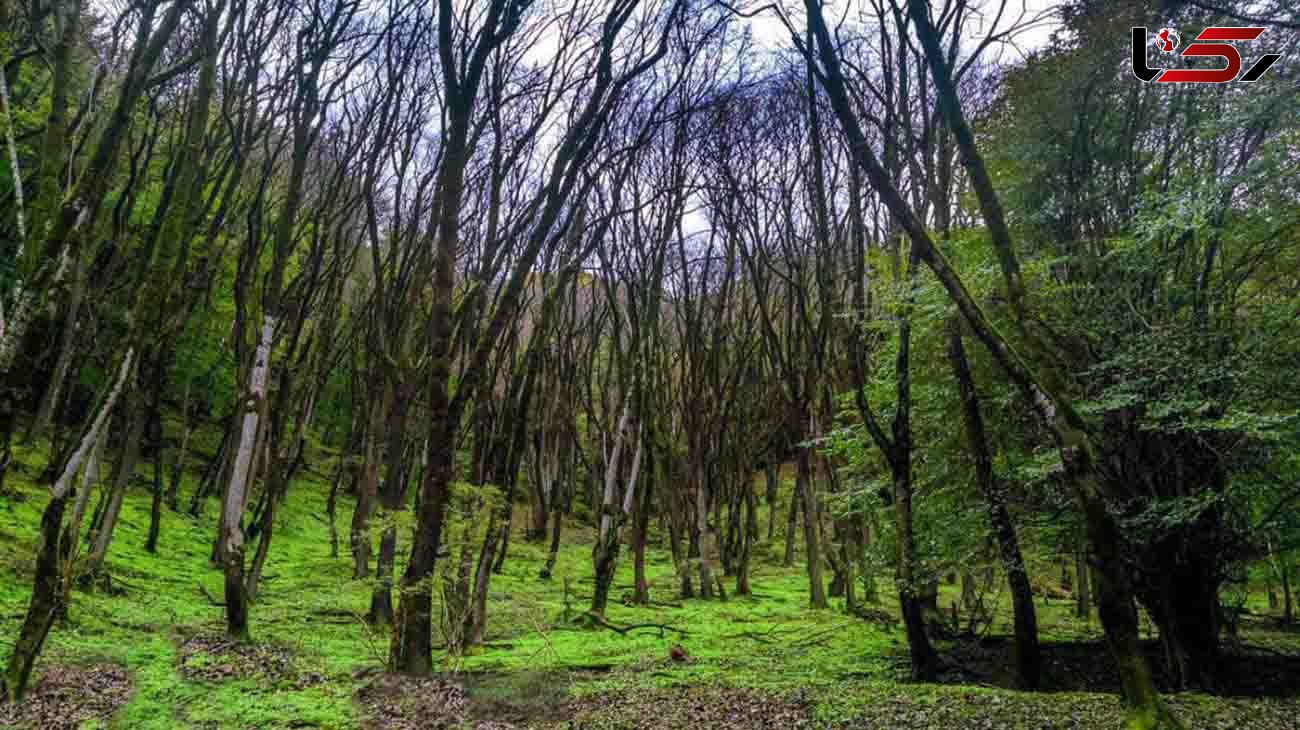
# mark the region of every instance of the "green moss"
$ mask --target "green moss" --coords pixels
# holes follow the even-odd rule
[[[622,554],[606,618],[615,625],[664,624],[687,633],[645,627],[626,634],[577,627],[569,618],[584,611],[591,596],[591,529],[568,524],[554,579],[537,578],[547,547],[513,535],[503,574],[492,578],[486,646],[461,658],[437,657],[446,671],[472,673],[471,696],[480,711],[531,714],[530,706],[556,705],[555,684],[572,697],[624,690],[655,691],[702,685],[755,689],[808,701],[813,718],[823,725],[839,724],[904,692],[908,701],[943,706],[974,693],[1017,696],[1005,691],[897,685],[907,660],[902,629],[865,622],[836,610],[808,611],[806,578],[801,567],[780,567],[781,547],[758,551],[751,581],[756,595],[720,601],[678,600],[678,581],[661,535],[652,535],[648,572],[654,604],[644,607],[623,604],[633,582],[630,555]],[[208,563],[216,511],[211,505],[201,520],[165,510],[158,555],[144,553],[151,496],[139,485],[128,494],[108,563],[113,592],[76,592],[67,622],[55,626],[37,669],[55,662],[112,661],[130,669],[134,693],[111,727],[144,730],[248,726],[268,730],[295,727],[356,728],[359,722],[352,695],[368,673],[380,669],[388,647],[388,633],[373,631],[360,620],[368,608],[373,582],[353,580],[346,546],[351,500],[340,499],[338,522],[344,555],[331,559],[324,505],[331,463],[317,460],[295,484],[281,513],[260,599],[251,609],[253,639],[291,657],[291,677],[233,675],[221,681],[189,680],[182,671],[219,667],[224,657],[179,651],[188,636],[221,633],[223,612],[203,594],[221,595],[221,574]],[[31,480],[43,466],[40,449],[20,449],[8,482],[18,497],[0,499],[0,653],[7,654],[28,598],[35,530],[46,496]],[[1096,636],[1096,627],[1075,622],[1069,602],[1039,607],[1045,638],[1074,639]],[[399,557],[408,550],[412,516],[399,514]],[[993,630],[1006,632],[1011,613],[1003,600]],[[940,604],[945,608],[958,599],[957,586],[942,586]],[[896,612],[884,575],[879,581],[886,611]],[[680,644],[691,657],[686,663],[671,660],[669,650]],[[196,477],[188,475],[181,494],[187,498]],[[445,533],[461,540],[460,524]]]

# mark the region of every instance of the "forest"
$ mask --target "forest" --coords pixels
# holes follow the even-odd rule
[[[1300,7],[1280,0],[0,0],[0,727],[18,730],[691,728],[1268,730],[1300,727]]]

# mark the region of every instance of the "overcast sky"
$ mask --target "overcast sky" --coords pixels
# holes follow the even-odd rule
[[[1015,45],[1025,51],[1037,49],[1049,42],[1051,33],[1060,25],[1059,15],[1056,11],[1062,3],[1058,0],[1006,0],[1000,21],[994,26],[993,17],[1004,0],[986,0],[972,3],[980,8],[985,17],[978,19],[972,17],[966,28],[971,39],[986,37],[992,29],[1000,33],[1019,23],[1025,26],[1015,34]],[[781,50],[790,46],[789,32],[775,16],[772,10],[749,20],[756,42],[766,50]],[[870,20],[857,9],[870,6],[859,0],[829,0],[825,5],[828,21],[833,22],[844,14],[847,6],[851,22],[855,17]],[[802,28],[801,20],[803,3],[799,0],[775,0],[796,22],[796,28]],[[742,7],[757,7],[768,0],[751,0]],[[1003,52],[1016,54],[1016,48],[1006,47]]]

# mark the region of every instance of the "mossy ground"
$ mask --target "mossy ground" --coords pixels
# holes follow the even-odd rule
[[[617,601],[632,583],[630,558],[621,559],[608,619],[617,625],[660,623],[686,630],[686,636],[647,629],[626,634],[578,628],[564,618],[585,610],[591,588],[590,529],[568,524],[555,578],[538,580],[545,547],[513,536],[503,574],[492,579],[487,646],[461,659],[442,658],[446,673],[462,673],[469,687],[471,715],[484,719],[589,728],[710,726],[993,727],[1110,727],[1119,715],[1114,696],[1090,693],[1027,694],[971,685],[916,685],[901,683],[907,661],[902,629],[852,618],[839,610],[810,611],[802,567],[780,567],[781,538],[759,548],[753,573],[754,596],[720,601],[678,600],[671,559],[659,545],[649,551],[653,606],[632,608]],[[360,620],[368,608],[372,582],[354,580],[346,547],[351,501],[341,498],[338,520],[344,554],[332,558],[324,509],[330,458],[321,455],[296,481],[280,519],[261,596],[252,609],[252,630],[258,651],[241,653],[221,644],[222,612],[203,593],[220,596],[221,575],[208,564],[216,510],[213,502],[199,520],[164,509],[158,555],[144,552],[151,500],[143,484],[132,486],[108,561],[114,589],[75,593],[67,621],[55,626],[36,670],[59,665],[118,664],[129,670],[131,698],[111,719],[109,727],[148,730],[187,728],[358,728],[366,722],[355,692],[381,669],[389,637]],[[18,448],[0,504],[0,654],[7,655],[27,604],[36,527],[46,496],[33,481],[45,464],[41,450]],[[1269,718],[1293,718],[1300,706],[1287,699],[1247,700],[1185,695],[1175,701],[1196,727],[1294,727]],[[1095,639],[1095,629],[1075,621],[1066,602],[1039,606],[1044,639]],[[688,663],[668,658],[674,643],[690,652]],[[527,507],[519,504],[516,525],[525,521]],[[994,631],[1005,630],[1005,608]],[[955,597],[945,585],[944,607]]]

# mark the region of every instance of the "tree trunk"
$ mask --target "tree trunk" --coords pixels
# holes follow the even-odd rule
[[[652,456],[646,470],[646,481],[634,519],[632,542],[634,567],[634,586],[633,603],[644,606],[650,603],[648,580],[646,573],[646,551],[648,539],[648,530],[653,503],[653,496],[656,480],[657,461]]]
[[[990,524],[998,544],[1001,561],[1006,572],[1012,598],[1016,640],[1017,674],[1022,689],[1036,689],[1040,683],[1041,658],[1036,617],[1031,588],[1015,530],[1001,487],[993,471],[992,460],[978,400],[978,395],[965,352],[958,322],[954,320],[948,326],[948,355],[960,396],[967,447],[975,465],[977,484],[985,500]]]
[[[19,701],[23,698],[34,665],[55,617],[59,612],[63,594],[60,588],[60,531],[68,493],[84,460],[91,454],[122,390],[132,370],[134,350],[129,348],[123,358],[116,381],[87,432],[71,455],[51,489],[51,497],[42,514],[32,599],[0,682],[0,702]]]
[[[685,558],[681,565],[681,598],[693,598],[695,594],[692,577],[696,564],[701,558],[701,538],[695,516],[696,512],[696,497],[695,490],[690,488],[682,490],[681,498],[682,524],[679,529],[686,541]],[[700,593],[704,596],[704,590],[702,586]]]
[[[192,384],[192,378],[187,378],[180,408],[181,414],[182,434],[176,456],[172,466],[166,500],[168,507],[174,511],[179,511],[179,499],[180,487],[186,463],[190,438],[194,430],[189,413]]]
[[[475,571],[475,577],[471,601],[465,623],[465,630],[462,647],[476,646],[483,642],[486,628],[486,609],[493,559],[501,533],[500,527],[497,523],[498,510],[494,507],[480,552]]]
[[[138,459],[145,425],[148,415],[139,398],[130,398],[134,403],[127,403],[131,410],[126,414],[129,422],[123,441],[108,500],[93,547],[87,558],[86,575],[93,580],[102,574],[104,564],[111,545],[125,493],[130,485]]]
[[[797,479],[800,484],[795,488],[801,494],[804,517],[804,532],[806,551],[806,567],[810,588],[809,600],[811,609],[824,609],[829,607],[822,576],[822,562],[818,516],[817,498],[813,481],[811,457],[807,448],[801,448],[797,459]]]
[[[1087,621],[1091,620],[1092,599],[1091,594],[1091,572],[1088,565],[1087,558],[1086,545],[1076,545],[1075,555],[1076,577],[1076,617]]]
[[[222,440],[215,458],[205,468],[203,477],[193,492],[189,509],[190,516],[197,519],[201,515],[204,502],[214,488],[216,484],[226,485],[229,479],[225,478],[230,461],[230,442],[236,421],[233,415],[225,420],[225,426]]]
[[[961,280],[932,241],[873,154],[849,97],[835,45],[819,5],[806,0],[810,28],[816,37],[824,88],[847,136],[857,164],[861,166],[887,208],[900,220],[917,254],[928,264],[977,336],[1052,431],[1065,466],[1065,479],[1075,491],[1087,521],[1089,539],[1094,548],[1099,578],[1096,585],[1110,648],[1120,668],[1130,728],[1182,727],[1180,723],[1170,715],[1155,690],[1147,664],[1140,651],[1132,602],[1132,590],[1118,551],[1122,535],[1105,506],[1091,444],[1078,413],[1020,359],[1020,355],[991,324]],[[927,58],[938,72],[932,74],[941,80],[946,74],[942,53],[932,30],[922,38]],[[908,5],[923,27],[929,25],[926,4],[914,0]],[[940,85],[941,97],[957,98],[950,81]],[[960,121],[961,110],[945,100],[944,109]],[[964,158],[975,154],[973,141],[962,148]]]
[[[229,484],[226,490],[223,508],[221,560],[223,567],[227,634],[232,638],[242,641],[249,639],[248,618],[248,599],[244,571],[244,534],[241,523],[251,482],[255,452],[259,439],[259,428],[265,404],[267,381],[276,322],[272,315],[266,314],[263,319],[259,342],[243,400],[243,416]]]
[[[713,570],[716,563],[716,540],[709,522],[710,505],[705,476],[700,472],[696,478],[695,503],[695,520],[693,532],[698,552],[698,567],[700,586],[700,598],[712,599],[714,590]]]
[[[924,597],[926,590],[923,577],[916,573],[915,541],[912,532],[912,491],[910,469],[897,469],[893,476],[895,514],[898,549],[897,578],[901,610],[909,646],[913,679],[917,681],[933,681],[937,672],[937,657],[926,633]]]
[[[28,438],[42,434],[49,425],[58,405],[77,345],[78,318],[86,288],[86,256],[80,254],[77,260],[73,262],[73,276],[69,290],[55,364],[39,404],[38,409],[28,431]]]
[[[75,575],[74,569],[80,548],[82,523],[90,497],[98,482],[99,456],[102,451],[105,439],[101,437],[91,446],[73,512],[68,524],[64,529],[61,547],[62,593],[61,608],[65,611],[71,597]]]
[[[58,565],[60,529],[67,496],[52,497],[42,513],[40,537],[32,597],[22,626],[13,647],[3,680],[0,684],[0,703],[8,701],[18,702],[23,699],[32,670],[60,606],[62,597]]]
[[[543,580],[549,580],[553,574],[557,560],[561,539],[563,514],[558,500],[553,500],[552,511],[550,547],[545,565],[539,573],[539,577]]]
[[[382,431],[384,394],[372,394],[370,419],[365,436],[365,448],[361,480],[351,522],[351,544],[354,561],[353,579],[363,579],[369,576],[369,560],[371,549],[370,520],[374,510],[378,489],[379,447]]]
[[[1281,581],[1282,585],[1284,610],[1282,619],[1284,624],[1289,625],[1294,622],[1294,595],[1292,591],[1290,577],[1291,569],[1289,565],[1283,562],[1281,573]]]
[[[620,547],[618,533],[636,497],[636,488],[645,441],[639,426],[633,435],[626,436],[627,422],[631,413],[633,397],[629,393],[625,398],[625,403],[615,435],[615,443],[607,462],[604,493],[602,503],[598,540],[593,552],[593,563],[595,582],[590,612],[598,616],[603,616],[608,605],[608,595],[614,579]],[[624,444],[628,438],[636,439],[636,447],[632,460],[628,480],[621,505],[617,500],[617,483]]]
[[[743,532],[742,545],[738,563],[735,594],[739,596],[752,596],[752,590],[750,584],[750,569],[752,553],[752,545],[758,534],[759,526],[757,511],[757,497],[751,480],[746,480],[745,487],[746,528]]]
[[[151,508],[150,525],[145,546],[146,553],[156,554],[160,529],[161,514],[164,494],[163,477],[163,446],[161,437],[162,429],[161,417],[156,400],[162,396],[158,393],[155,397],[155,402],[151,409],[150,422],[150,432],[153,451],[153,484]]]
[[[792,567],[794,562],[796,547],[796,534],[799,504],[802,499],[802,480],[796,479],[789,503],[785,536],[785,548],[783,562],[783,567]]]
[[[774,535],[775,523],[779,485],[779,464],[770,460],[765,465],[766,489],[766,503],[768,510],[767,540],[772,542]]]

